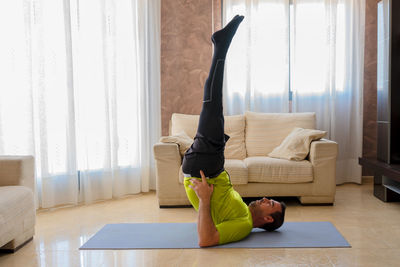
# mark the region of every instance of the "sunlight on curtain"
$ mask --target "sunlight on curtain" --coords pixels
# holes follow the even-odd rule
[[[0,113],[0,154],[13,154],[28,155],[34,153],[33,138],[33,127],[31,115],[32,111],[32,97],[31,86],[30,63],[29,58],[30,50],[27,44],[29,36],[29,32],[26,26],[30,23],[24,17],[22,1],[0,1],[0,32],[2,37],[0,44]]]
[[[28,39],[31,51],[31,64],[33,116],[35,152],[34,150],[40,203],[42,207],[49,207],[66,203],[77,203],[78,182],[76,169],[74,143],[70,138],[74,130],[73,126],[74,114],[71,108],[68,83],[68,65],[66,64],[68,56],[66,52],[68,46],[65,31],[66,23],[64,19],[64,8],[62,0],[48,1],[25,1],[25,17],[29,17],[30,40]]]
[[[293,22],[292,40],[293,52],[291,56],[293,76],[291,82],[293,93],[293,112],[316,112],[317,122],[317,128],[328,131],[327,138],[339,143],[339,151],[337,161],[337,183],[352,182],[361,183],[361,167],[357,164],[362,152],[362,111],[364,32],[365,0],[342,0],[331,2],[316,0],[296,0],[293,4],[293,10],[292,14]]]
[[[263,112],[287,112],[289,108],[289,102],[288,98],[289,90],[288,78],[289,74],[289,45],[288,41],[289,35],[288,15],[289,1],[285,0],[261,1],[224,1],[224,24],[228,23],[237,13],[246,16],[234,38],[227,56],[226,65],[226,73],[224,83],[224,108],[227,114],[241,114],[247,110]]]
[[[364,32],[365,0],[341,0],[335,1],[313,0],[267,0],[226,0],[223,7],[224,14],[223,21],[225,25],[235,14],[244,14],[245,18],[233,40],[227,59],[224,86],[224,107],[227,114],[241,114],[248,110],[264,112],[289,112],[289,88],[292,94],[292,112],[316,112],[317,128],[328,132],[328,138],[339,143],[339,152],[337,164],[337,183],[350,182],[361,183],[361,169],[358,163],[358,158],[361,154],[362,136],[362,107]]]
[[[159,55],[159,1],[146,2],[139,0],[100,1],[54,0],[1,1],[0,8],[1,34],[7,42],[0,43],[1,62],[0,71],[7,75],[0,82],[0,154],[35,154],[38,191],[41,207],[51,207],[63,204],[89,203],[93,201],[148,191],[150,186],[155,187],[152,159],[151,144],[158,140],[160,134],[159,123],[159,60],[154,56]]]
[[[325,88],[325,82],[328,75],[327,70],[329,63],[329,45],[326,41],[326,36],[325,25],[327,17],[325,13],[325,3],[319,0],[305,1],[301,4],[297,4],[295,10],[291,13],[294,20],[292,29],[293,35],[293,52],[294,64],[293,73],[292,90],[304,93],[319,93],[329,88]]]
[[[291,87],[293,91],[303,94],[317,94],[332,90],[329,88],[334,86],[336,91],[343,91],[344,83],[346,57],[345,52],[345,9],[343,4],[328,6],[323,1],[317,0],[308,0],[306,1],[298,1],[291,6],[290,18],[292,27],[290,32],[291,36],[291,64],[292,68]],[[335,78],[332,81],[331,76]]]

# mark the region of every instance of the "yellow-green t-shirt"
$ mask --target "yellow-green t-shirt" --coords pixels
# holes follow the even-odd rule
[[[233,189],[227,172],[223,171],[219,176],[207,180],[208,184],[213,184],[214,186],[210,204],[210,207],[212,219],[220,236],[219,244],[223,244],[240,240],[246,237],[251,231],[253,227],[252,217],[249,208],[243,201],[240,195]],[[187,196],[193,207],[198,211],[199,205],[199,200],[194,190],[189,187],[191,184],[190,179],[196,179],[201,180],[201,178],[191,177],[185,177],[184,184]]]

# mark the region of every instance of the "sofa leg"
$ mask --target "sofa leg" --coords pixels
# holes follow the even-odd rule
[[[302,205],[333,205],[334,203],[334,196],[300,196],[299,199]]]
[[[13,253],[20,249],[22,247],[26,244],[32,240],[35,232],[34,225],[33,227],[16,236],[15,238],[0,248],[0,252],[4,252]]]
[[[31,237],[23,243],[15,247],[13,245],[9,245],[14,241],[11,241],[7,244],[4,246],[0,248],[0,252],[7,253],[14,253],[24,246],[24,245],[33,240],[33,237]]]

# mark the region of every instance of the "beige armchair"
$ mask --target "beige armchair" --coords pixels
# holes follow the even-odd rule
[[[34,158],[31,156],[0,156],[0,249],[10,252],[14,252],[28,242],[33,239],[36,215],[34,196],[35,184]]]
[[[268,157],[269,152],[279,145],[286,136],[296,127],[308,129],[315,129],[315,113],[272,113],[268,114],[248,112],[244,115],[234,116],[225,116],[225,131],[230,137],[225,150],[225,168],[229,173],[234,189],[239,192],[242,197],[285,196],[297,196],[302,204],[330,204],[334,203],[336,187],[336,159],[338,151],[338,143],[325,139],[311,142],[310,151],[306,159],[301,161],[295,161]],[[156,185],[157,195],[160,207],[190,205],[183,186],[183,174],[181,169],[182,159],[178,144],[174,143],[160,143],[154,144],[154,155],[156,163]],[[173,114],[170,124],[170,135],[176,135],[184,131],[189,137],[193,138],[196,132],[199,115]]]

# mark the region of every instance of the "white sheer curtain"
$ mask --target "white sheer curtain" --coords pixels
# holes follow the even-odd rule
[[[2,76],[0,82],[0,154],[34,154],[36,159],[37,186],[40,206],[44,208],[65,204],[85,203],[147,191],[155,186],[152,151],[152,145],[160,136],[159,86],[160,24],[160,1],[126,0],[79,1],[75,0],[26,0],[12,1],[8,0],[0,2],[0,33],[4,41],[0,43],[0,72]]]
[[[289,0],[272,0],[264,1],[228,0],[223,2],[223,19],[224,25],[232,19],[237,13],[245,16],[233,40],[227,56],[226,62],[224,86],[224,110],[228,115],[242,114],[247,110],[259,112],[289,112],[289,4]]]
[[[293,94],[293,112],[300,112],[314,111],[317,115],[317,127],[328,132],[328,138],[339,143],[339,152],[337,162],[337,183],[352,182],[361,183],[361,168],[358,164],[358,158],[362,153],[362,123],[363,113],[362,104],[363,88],[364,50],[365,0],[342,0],[332,1],[310,0],[294,0],[293,4],[292,21],[293,25],[291,44],[293,52],[291,57],[292,75],[291,79]]]
[[[228,114],[239,114],[247,110],[266,112],[289,112],[289,91],[292,91],[292,112],[316,112],[318,129],[328,131],[328,138],[339,143],[339,153],[337,163],[337,183],[352,182],[361,183],[361,169],[357,162],[362,150],[362,106],[365,0],[226,0],[223,7],[224,25],[236,14],[242,14],[246,16],[233,43],[226,62],[225,109]]]

